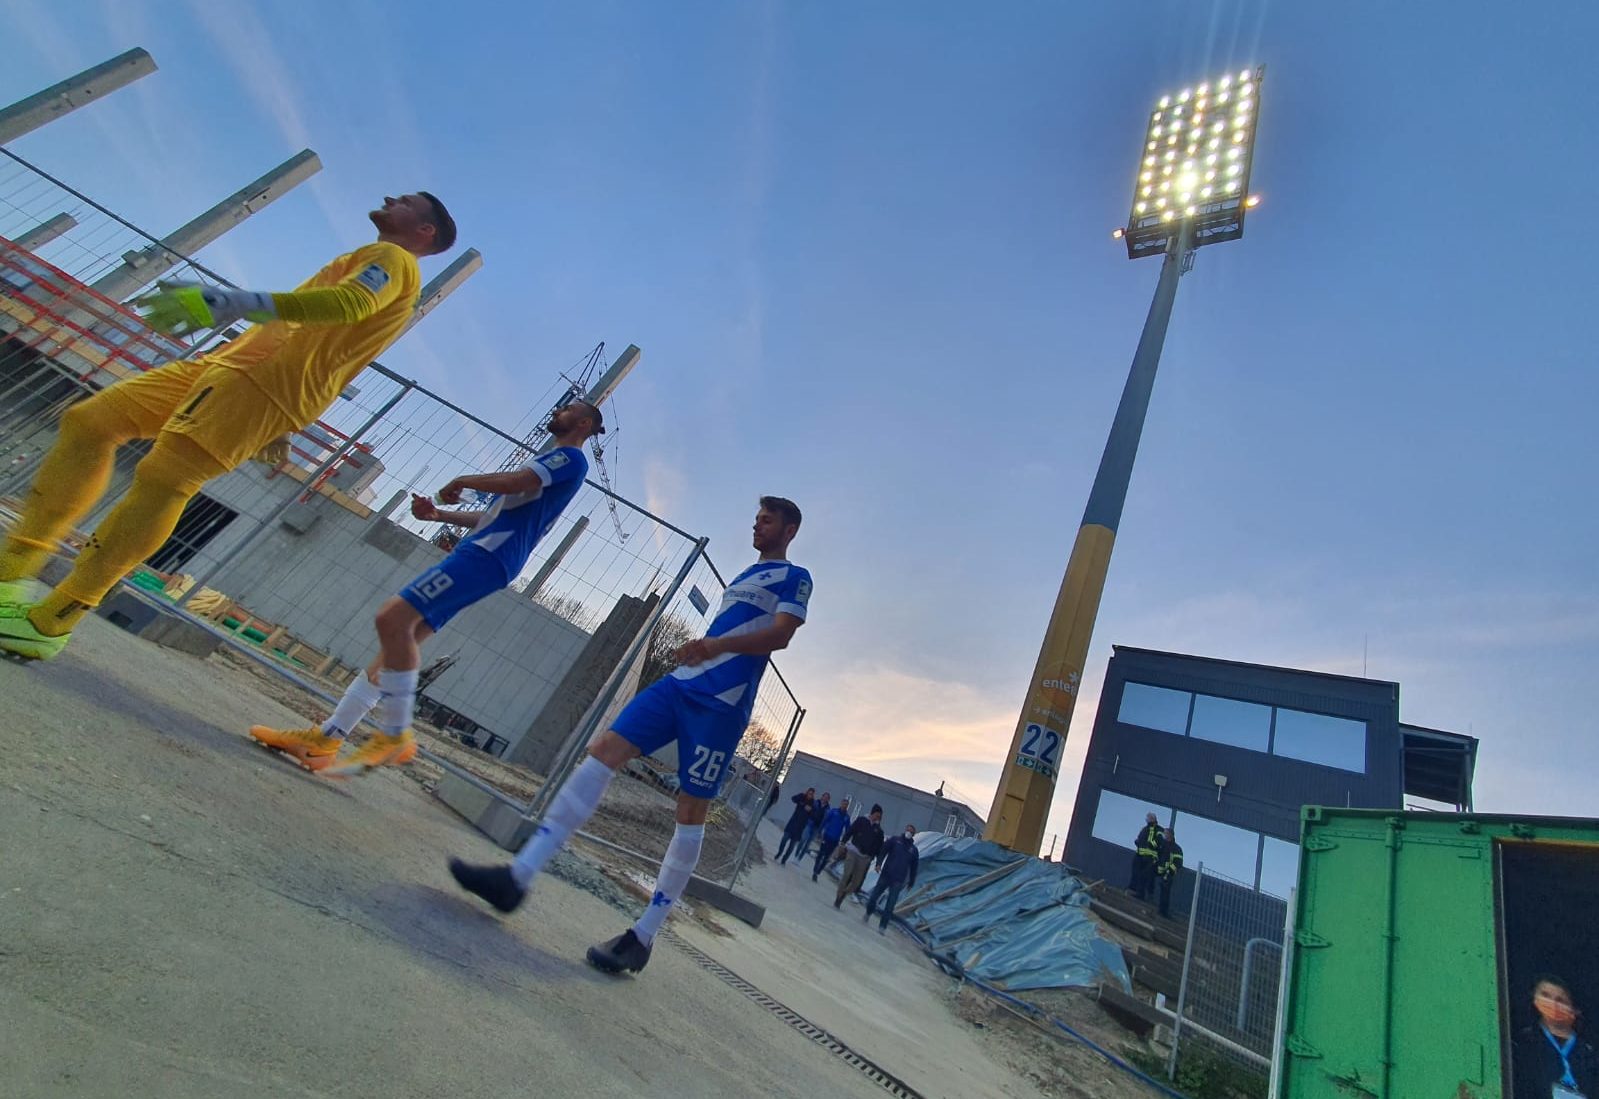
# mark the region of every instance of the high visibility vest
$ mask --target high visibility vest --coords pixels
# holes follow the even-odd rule
[[[1158,856],[1158,845],[1161,833],[1158,826],[1151,825],[1141,834],[1139,844],[1135,851],[1138,856],[1154,858]]]
[[[1157,868],[1157,873],[1162,877],[1169,877],[1175,874],[1182,866],[1183,858],[1180,848],[1175,847],[1167,852],[1166,856]]]

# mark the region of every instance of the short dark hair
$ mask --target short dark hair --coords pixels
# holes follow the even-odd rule
[[[426,191],[416,192],[429,203],[432,215],[432,222],[436,229],[433,252],[435,254],[445,251],[454,246],[457,236],[457,227],[452,217],[444,205],[436,196]]]
[[[792,525],[798,528],[802,522],[802,515],[798,506],[792,501],[783,497],[768,495],[760,497],[759,506],[764,509],[782,517],[786,525]]]
[[[587,411],[592,421],[595,435],[602,435],[607,431],[604,423],[603,414],[597,405],[585,399],[579,399],[574,402],[583,406]]]

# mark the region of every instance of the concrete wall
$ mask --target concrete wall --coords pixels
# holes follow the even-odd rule
[[[603,686],[661,598],[656,593],[643,600],[624,595],[597,630],[567,664],[564,673],[533,721],[503,754],[503,758],[546,772],[570,737],[575,733]],[[613,700],[603,713],[598,728],[606,728],[636,692],[641,661],[636,659]]]
[[[441,550],[381,516],[365,517],[328,498],[318,495],[296,509],[226,567],[211,584],[263,618],[287,628],[297,638],[354,666],[364,666],[377,652],[372,620],[383,602],[446,555]],[[429,657],[454,652],[458,661],[429,686],[427,696],[514,743],[546,704],[590,638],[587,632],[509,589],[466,609],[426,646]],[[241,514],[183,569],[197,577],[255,528],[255,521],[304,488],[298,482],[251,463],[206,486],[207,495]]]
[[[972,832],[981,830],[982,822],[971,809],[962,804],[807,753],[798,752],[791,762],[777,801],[766,815],[780,826],[786,823],[794,807],[790,799],[811,786],[815,786],[818,799],[823,792],[831,792],[831,804],[838,805],[845,796],[851,800],[851,820],[878,804],[884,809],[882,823],[886,836],[894,836],[906,823],[914,823],[920,831],[944,832],[952,814],[958,816]]]

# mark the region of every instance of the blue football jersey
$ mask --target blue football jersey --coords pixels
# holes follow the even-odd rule
[[[543,487],[538,495],[519,494],[496,496],[474,530],[462,540],[461,545],[472,545],[493,555],[505,568],[508,581],[515,578],[526,563],[533,549],[582,486],[588,470],[588,463],[581,448],[560,447],[530,459],[523,468],[530,469],[538,475]]]
[[[805,620],[812,587],[809,571],[787,561],[760,561],[739,573],[728,585],[706,636],[713,638],[751,633],[774,623],[777,613],[786,613]],[[678,668],[672,673],[687,689],[748,713],[752,710],[759,682],[770,659],[767,655],[725,653],[700,664]]]

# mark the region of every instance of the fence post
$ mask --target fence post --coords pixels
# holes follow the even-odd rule
[[[1173,1028],[1172,1047],[1167,1066],[1168,1079],[1174,1081],[1177,1068],[1180,1036],[1189,982],[1191,961],[1193,956],[1198,909],[1204,880],[1204,865],[1202,861],[1197,869],[1195,885],[1190,903],[1190,917],[1178,998]]]
[[[693,549],[617,664],[569,739],[568,743],[543,783],[523,812],[529,819],[540,820],[557,790],[575,767],[593,735],[597,724],[619,690],[624,676],[650,638],[672,599],[687,579],[693,567],[704,553],[709,538],[701,537],[694,544]]]
[[[1287,1020],[1288,996],[1295,944],[1297,886],[1289,890],[1284,926],[1284,937],[1278,986],[1277,1010],[1275,1014],[1271,1052],[1271,1064],[1268,1082],[1268,1099],[1278,1099],[1285,1059],[1281,1055]]]
[[[758,791],[758,797],[748,825],[735,854],[733,868],[728,887],[730,891],[734,887],[743,868],[760,822],[766,813],[765,803],[780,771],[786,760],[806,713],[805,709],[798,707],[781,748],[767,776],[767,781],[762,784]]]
[[[257,523],[252,531],[234,543],[232,547],[220,556],[210,569],[200,576],[177,603],[183,607],[239,556],[258,541],[296,502],[301,493],[297,491]],[[404,380],[400,389],[367,418],[336,450],[313,471],[306,483],[314,491],[321,481],[370,429],[378,423],[415,388],[415,382]]]

